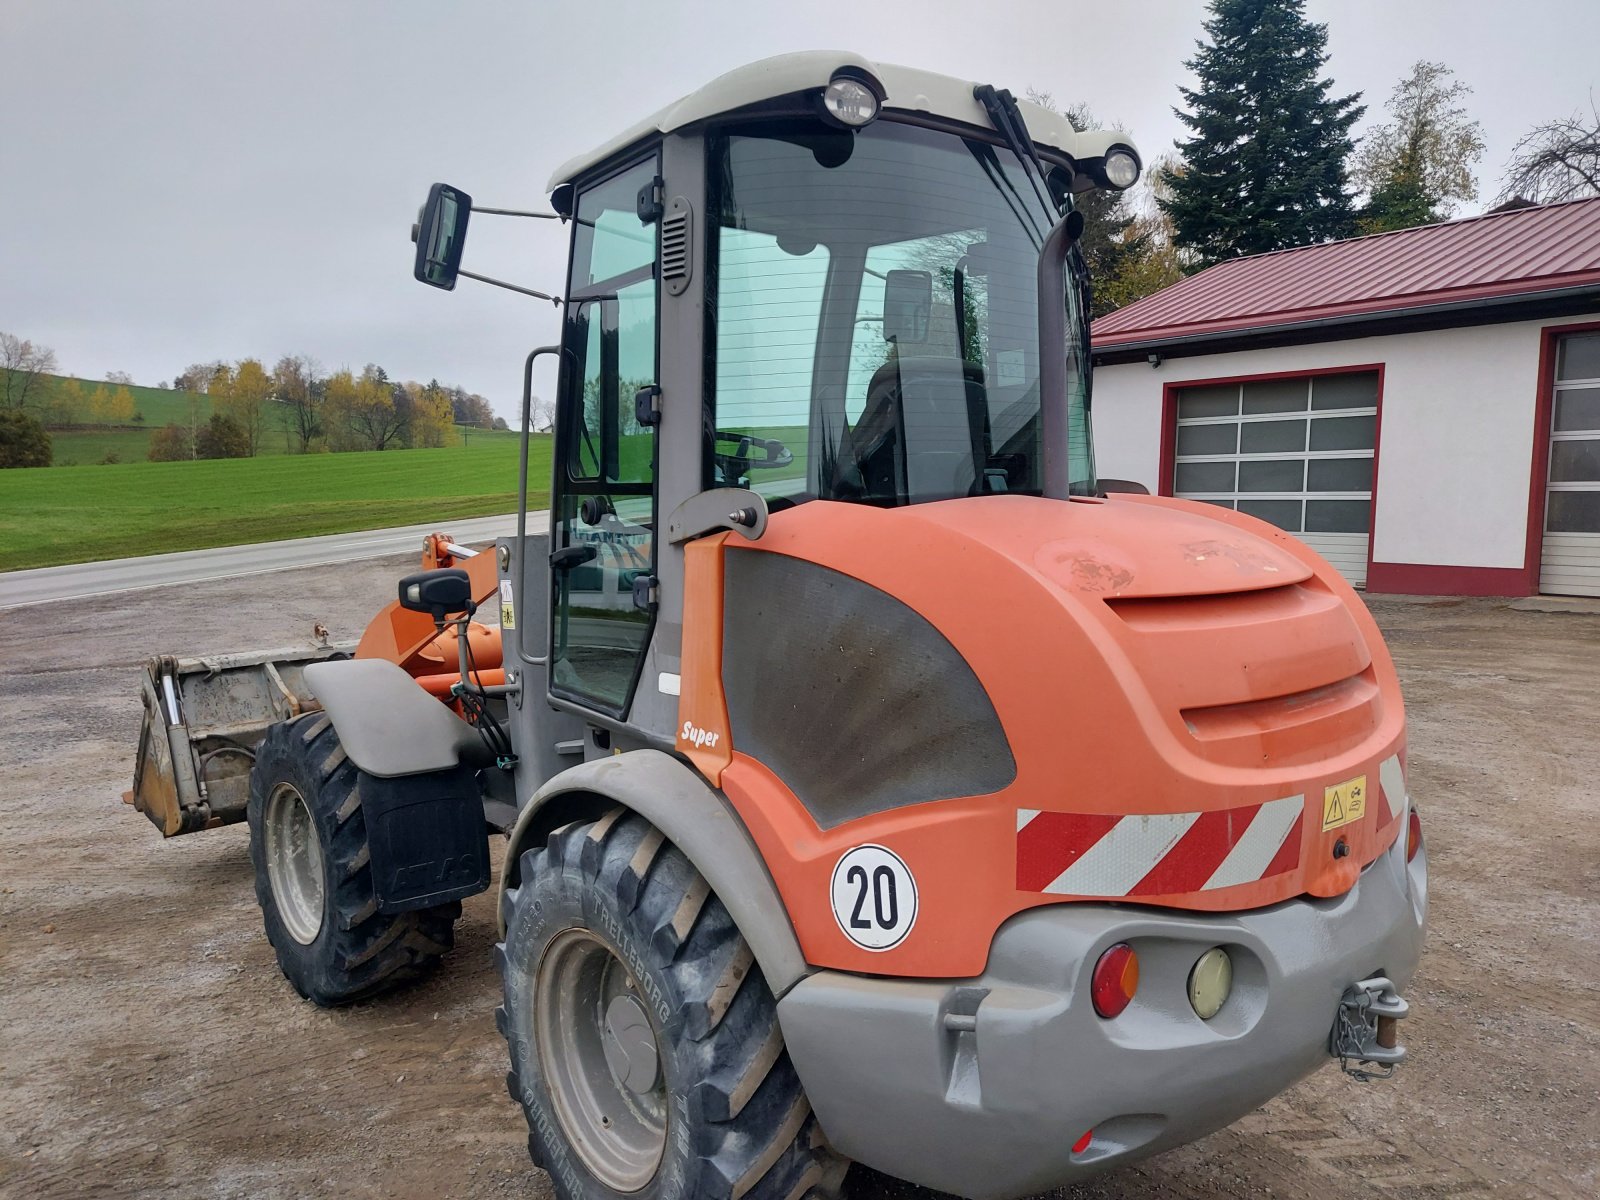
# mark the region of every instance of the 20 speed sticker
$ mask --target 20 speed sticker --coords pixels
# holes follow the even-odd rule
[[[905,862],[896,854],[883,846],[870,844],[853,848],[841,857],[832,874],[831,887],[832,909],[840,928],[851,941],[869,951],[882,952],[898,946],[912,930],[917,914],[918,898],[915,880]]]

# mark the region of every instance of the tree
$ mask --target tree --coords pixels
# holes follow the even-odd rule
[[[1523,198],[1538,203],[1554,203],[1600,195],[1600,111],[1591,99],[1589,116],[1577,110],[1569,117],[1541,124],[1519,139],[1508,162],[1497,202]]]
[[[132,386],[134,385],[134,381],[128,372],[117,370],[113,370],[106,373],[105,377],[106,381],[111,383]]]
[[[98,425],[125,425],[132,421],[135,410],[135,401],[127,386],[119,385],[114,388],[108,385],[96,385],[90,394],[88,400],[90,420]]]
[[[1444,64],[1419,60],[1396,86],[1385,107],[1393,120],[1373,127],[1362,140],[1351,177],[1370,196],[1359,221],[1362,232],[1373,233],[1431,223],[1454,214],[1458,202],[1475,201],[1478,190],[1472,167],[1483,156],[1484,142],[1480,123],[1470,118],[1460,102],[1473,91]]]
[[[328,381],[325,401],[330,441],[335,450],[384,450],[399,440],[405,427],[402,414],[397,410],[390,385],[380,369],[369,365],[360,377],[354,377],[348,369],[337,372]]]
[[[267,415],[267,405],[273,393],[273,382],[257,359],[247,358],[238,362],[234,367],[220,366],[214,373],[208,390],[213,398],[215,410],[231,418],[244,433],[250,457],[258,453]]]
[[[175,378],[172,385],[174,390],[187,391],[193,393],[205,393],[218,369],[226,365],[219,360],[192,364]]]
[[[409,444],[414,447],[425,448],[451,446],[457,443],[453,409],[448,393],[444,389],[411,382],[403,385],[408,403],[408,430]]]
[[[1171,195],[1160,203],[1173,222],[1178,246],[1195,254],[1197,265],[1347,236],[1354,231],[1353,201],[1348,189],[1347,162],[1353,148],[1349,130],[1364,111],[1358,94],[1330,97],[1331,80],[1318,77],[1326,61],[1327,26],[1306,21],[1303,0],[1212,0],[1211,16],[1203,25],[1209,40],[1186,65],[1200,77],[1198,89],[1179,88],[1189,111],[1174,110],[1193,136],[1179,143],[1182,166],[1165,180]]]
[[[0,410],[0,468],[47,467],[52,464],[52,445],[50,437],[38,419],[20,408]]]
[[[150,461],[160,462],[189,460],[195,456],[193,442],[187,429],[176,423],[170,423],[152,434],[147,456]]]
[[[49,394],[46,419],[49,424],[59,426],[81,423],[89,419],[90,399],[80,380],[72,377],[59,378]]]
[[[222,413],[213,413],[207,424],[200,432],[196,440],[195,453],[198,458],[209,459],[250,457],[248,433],[236,419]]]
[[[25,409],[29,404],[42,405],[45,401],[45,388],[40,378],[56,370],[57,362],[53,349],[0,331],[0,387],[3,391],[3,407],[13,409]]]
[[[282,356],[273,368],[272,377],[273,392],[277,400],[286,406],[287,428],[298,441],[299,452],[306,453],[314,441],[324,435],[323,420],[323,385],[320,365],[308,355]]]

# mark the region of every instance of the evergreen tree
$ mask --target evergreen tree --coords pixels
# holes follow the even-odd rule
[[[1371,190],[1367,203],[1361,211],[1358,227],[1360,234],[1371,234],[1398,230],[1436,223],[1443,218],[1435,209],[1435,198],[1427,191],[1421,171],[1405,156],[1394,164],[1387,176]]]
[[[1352,200],[1347,185],[1347,161],[1353,149],[1350,129],[1363,113],[1359,94],[1330,98],[1331,79],[1318,78],[1326,61],[1326,26],[1306,21],[1303,0],[1212,0],[1211,15],[1203,26],[1209,39],[1186,65],[1199,76],[1198,90],[1179,89],[1190,111],[1174,110],[1193,136],[1179,144],[1182,166],[1165,180],[1171,195],[1160,203],[1174,223],[1178,245],[1204,265],[1229,257],[1275,250],[1349,236],[1355,229]]]

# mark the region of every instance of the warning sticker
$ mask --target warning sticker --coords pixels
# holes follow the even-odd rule
[[[500,607],[500,622],[503,629],[515,629],[515,612],[514,608],[512,584],[510,580],[500,580],[499,585]]]
[[[1322,831],[1326,832],[1360,820],[1365,814],[1367,783],[1366,775],[1362,775],[1325,789],[1322,825]]]

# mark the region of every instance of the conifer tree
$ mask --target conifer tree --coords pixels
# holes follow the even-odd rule
[[[1321,74],[1326,62],[1326,26],[1306,20],[1303,0],[1213,0],[1197,56],[1185,64],[1199,76],[1197,89],[1179,88],[1189,111],[1174,110],[1193,136],[1179,143],[1180,167],[1165,180],[1171,195],[1160,203],[1173,222],[1178,244],[1203,266],[1233,256],[1270,251],[1348,236],[1356,230],[1347,163],[1353,150],[1350,129],[1364,111],[1359,94],[1330,97],[1332,81]]]

